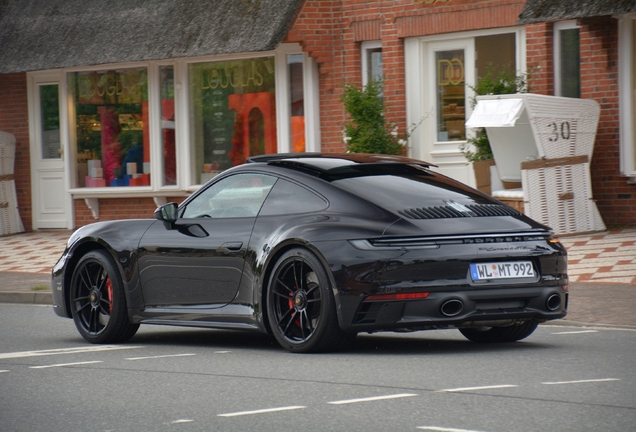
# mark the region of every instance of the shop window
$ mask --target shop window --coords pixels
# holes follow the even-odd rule
[[[68,88],[70,93],[74,143],[77,157],[75,187],[86,187],[150,186],[150,145],[148,125],[148,76],[146,68],[122,68],[120,69],[68,73]]]
[[[274,57],[247,59],[193,64],[189,65],[189,110],[193,173],[192,181],[196,184],[204,183],[219,172],[228,168],[245,162],[250,155],[277,153],[275,78]]]
[[[290,121],[291,141],[291,152],[306,152],[305,131],[305,119],[304,106],[305,102],[304,93],[304,83],[303,54],[287,55],[287,61],[289,68],[289,87],[290,109],[291,117]]]
[[[554,24],[554,35],[555,91],[556,96],[579,98],[581,94],[580,91],[580,50],[579,29],[576,25],[576,21],[565,21]]]
[[[464,55],[464,50],[450,50],[435,52],[436,60],[437,106],[438,111],[437,116],[438,121],[437,128],[437,138],[439,142],[454,141],[461,141],[466,139],[465,126],[465,101],[466,97],[465,84]]]
[[[37,150],[45,158],[60,158],[63,149],[68,149],[70,184],[74,194],[89,197],[95,195],[118,196],[115,187],[145,187],[149,195],[166,187],[170,189],[192,190],[225,169],[244,163],[249,156],[284,151],[302,152],[319,148],[317,70],[309,58],[300,52],[300,47],[288,45],[266,56],[218,61],[212,58],[194,63],[187,59],[177,59],[127,67],[123,65],[102,66],[83,71],[67,70],[65,85],[39,85],[40,91],[32,93],[43,110],[36,121],[51,129],[42,130],[42,148]],[[53,125],[63,117],[59,112],[68,113],[68,121],[63,128]],[[68,97],[56,97],[60,90],[68,93]],[[307,104],[315,105],[307,118]],[[96,191],[91,188],[109,189]]]
[[[161,124],[161,143],[163,163],[163,186],[177,185],[176,145],[175,124],[174,73],[174,66],[160,66],[160,72]]]

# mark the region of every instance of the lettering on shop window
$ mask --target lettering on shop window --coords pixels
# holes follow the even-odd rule
[[[101,97],[105,95],[110,96],[120,96],[127,95],[133,97],[141,96],[145,83],[138,80],[131,80],[126,75],[118,74],[105,74],[96,79],[96,76],[80,76],[78,79],[78,87],[80,99],[89,99],[97,95]]]
[[[264,78],[258,69],[259,63],[255,61],[239,65],[215,67],[210,68],[203,71],[203,81],[202,88],[207,89],[228,88],[229,85],[233,88],[241,88],[251,86],[263,86]]]
[[[450,60],[446,59],[438,59],[438,85],[442,86],[451,85],[458,85],[464,83],[464,66],[462,60],[455,57]]]

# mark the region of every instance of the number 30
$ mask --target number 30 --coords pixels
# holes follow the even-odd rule
[[[548,128],[552,128],[551,133],[549,139],[550,142],[555,142],[560,139],[569,140],[571,135],[571,129],[569,121],[565,121],[558,124],[555,122],[548,124]]]

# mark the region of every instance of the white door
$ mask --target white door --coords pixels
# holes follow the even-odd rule
[[[73,227],[72,206],[72,200],[68,192],[65,171],[66,167],[61,122],[61,74],[38,74],[30,75],[29,86],[31,175],[32,183],[32,206],[33,228],[38,229],[60,228],[69,229]]]
[[[471,112],[470,102],[473,92],[467,85],[475,82],[475,50],[473,38],[451,40],[427,42],[417,47],[412,46],[413,53],[421,53],[422,63],[415,65],[410,80],[419,91],[422,102],[418,105],[412,105],[424,119],[417,134],[417,141],[410,144],[415,147],[412,155],[439,166],[436,170],[450,177],[474,186],[474,179],[472,164],[468,163],[460,149],[461,145],[466,142],[467,131],[464,125]],[[416,123],[418,118],[411,118]],[[415,83],[416,78],[421,82]]]

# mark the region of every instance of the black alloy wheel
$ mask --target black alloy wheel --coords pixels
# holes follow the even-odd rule
[[[123,342],[131,338],[139,328],[139,324],[132,324],[128,318],[123,284],[112,258],[105,251],[95,250],[83,256],[78,263],[74,271],[71,281],[71,293],[70,301],[72,315],[76,326],[83,338],[92,343],[114,343]]]
[[[277,262],[270,279],[267,297],[267,306],[269,322],[273,333],[280,345],[291,352],[323,352],[338,349],[355,336],[344,333],[338,325],[335,304],[329,280],[323,266],[315,255],[306,249],[297,248],[286,252]]]
[[[521,340],[529,336],[535,331],[538,326],[537,322],[530,320],[518,325],[500,327],[459,328],[459,330],[465,337],[471,341],[481,343],[508,343]]]

